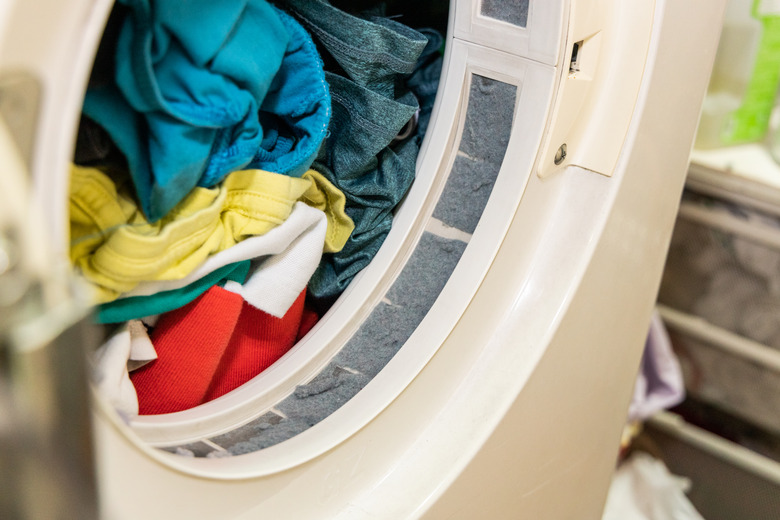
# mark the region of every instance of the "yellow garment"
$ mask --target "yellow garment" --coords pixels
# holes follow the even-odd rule
[[[312,183],[310,187],[299,200],[310,206],[323,211],[327,218],[327,227],[325,243],[323,251],[330,253],[341,251],[355,226],[351,218],[345,212],[346,196],[322,174],[314,170],[308,170],[302,177],[306,179],[311,179]]]
[[[228,248],[246,238],[263,234],[283,222],[291,212],[294,204],[313,184],[312,179],[296,178],[260,170],[234,171],[216,188],[196,188],[166,216],[152,225],[148,222],[127,191],[116,188],[112,180],[98,169],[73,165],[72,171],[70,204],[71,234],[71,261],[98,290],[97,301],[102,302],[113,300],[123,292],[129,291],[142,281],[179,279],[187,275],[210,255]]]

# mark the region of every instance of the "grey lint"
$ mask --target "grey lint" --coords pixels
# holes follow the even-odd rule
[[[227,433],[211,438],[210,441],[226,449],[232,453],[232,447],[240,443],[250,441],[259,435],[264,430],[281,422],[284,419],[279,415],[272,412],[267,413],[256,419]]]
[[[473,233],[488,201],[505,155],[509,142],[512,126],[517,87],[500,81],[472,74],[469,99],[462,137],[454,164],[442,194],[432,215],[447,225],[469,233]]]
[[[229,447],[228,450],[232,455],[239,455],[256,452],[274,445],[293,437],[306,430],[310,427],[303,422],[298,420],[286,420],[273,428],[273,432],[269,433],[263,432],[260,434],[239,442]]]
[[[482,0],[481,5],[481,15],[496,19],[522,27],[526,27],[528,14],[529,0]]]
[[[433,305],[465,250],[466,244],[460,241],[445,239],[426,232],[422,237],[412,256],[387,294],[385,300],[391,302],[378,305],[356,333],[334,359],[337,363],[373,377],[382,369],[409,338]]]
[[[301,433],[331,414],[345,403],[367,384],[370,378],[362,374],[356,374],[346,371],[332,363],[311,382],[301,387],[293,394],[277,405],[277,409],[286,416],[276,424],[256,429],[249,435],[245,434],[241,440],[226,447],[231,454],[236,455],[253,452],[279,443]]]
[[[363,374],[343,371],[336,376],[338,383],[333,385],[329,390],[319,393],[297,392],[280,403],[277,408],[290,419],[298,419],[304,421],[311,427],[338,409],[369,382],[371,378]],[[326,378],[331,378],[335,372],[342,370],[334,363],[333,363],[323,371]],[[319,379],[323,374],[318,375]]]
[[[214,448],[202,442],[199,441],[181,446],[177,446],[168,448],[161,448],[164,450],[181,456],[196,457],[206,457]]]

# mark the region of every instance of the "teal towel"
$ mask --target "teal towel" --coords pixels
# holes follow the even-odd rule
[[[147,296],[137,296],[119,299],[98,306],[95,321],[99,323],[118,323],[166,312],[179,308],[189,303],[215,285],[224,285],[225,281],[232,280],[244,284],[250,268],[250,261],[246,260],[224,266],[206,275],[202,278],[184,287]]]
[[[244,167],[252,159],[263,138],[257,112],[281,64],[289,37],[275,9],[264,0],[240,0],[233,2],[214,2],[210,0],[161,0],[117,0],[128,7],[116,44],[114,82],[88,89],[84,105],[84,113],[105,128],[125,156],[142,209],[151,222],[160,219],[197,185],[212,186],[231,171]]]

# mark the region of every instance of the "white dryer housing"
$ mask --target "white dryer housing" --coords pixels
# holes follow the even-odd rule
[[[184,412],[122,420],[98,395],[92,398],[100,513],[107,519],[164,518],[382,518],[502,518],[599,519],[603,507],[684,180],[691,145],[718,38],[724,2],[649,0],[628,3],[615,0],[452,0],[442,80],[429,129],[418,160],[417,177],[380,252],[315,328],[282,359],[244,386],[216,400]],[[31,207],[42,208],[54,273],[67,271],[67,171],[87,79],[111,1],[18,0],[0,9],[0,72],[21,71],[39,86],[34,123],[13,125],[32,178]],[[330,398],[314,403],[328,409],[303,427],[295,421],[295,390],[326,376],[350,381]],[[349,364],[356,352],[382,343],[384,358],[369,366]],[[479,204],[466,209],[463,197],[473,180],[489,186]],[[177,447],[199,456],[177,456]]]

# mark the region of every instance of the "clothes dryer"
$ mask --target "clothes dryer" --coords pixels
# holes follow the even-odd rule
[[[56,509],[84,519],[95,496],[101,519],[166,518],[427,518],[599,518],[603,507],[687,167],[689,153],[718,38],[724,2],[646,0],[630,3],[607,0],[453,0],[450,4],[443,70],[429,128],[418,159],[416,180],[395,215],[393,228],[376,256],[310,332],[270,368],[231,393],[189,410],[156,416],[123,417],[94,392],[89,400],[95,461],[78,456],[78,489]],[[9,407],[21,412],[26,404],[40,410],[41,442],[49,451],[30,449],[24,460],[58,452],[55,426],[69,423],[72,435],[88,447],[78,391],[41,390],[40,401],[20,399],[60,373],[83,375],[78,350],[90,344],[88,332],[72,325],[90,313],[67,277],[67,170],[87,80],[112,3],[107,0],[19,2],[7,3],[0,12],[0,110],[10,130],[4,138],[18,153],[17,167],[28,181],[1,193],[7,209],[16,201],[40,222],[15,217],[20,212],[6,211],[8,245],[18,236],[36,237],[38,246],[20,256],[49,295],[35,300],[34,311],[3,323],[9,362]],[[21,368],[33,353],[47,369],[35,376]],[[37,507],[34,492],[13,507],[20,515]],[[68,471],[51,469],[51,489],[67,479]],[[65,346],[77,352],[54,366]]]

